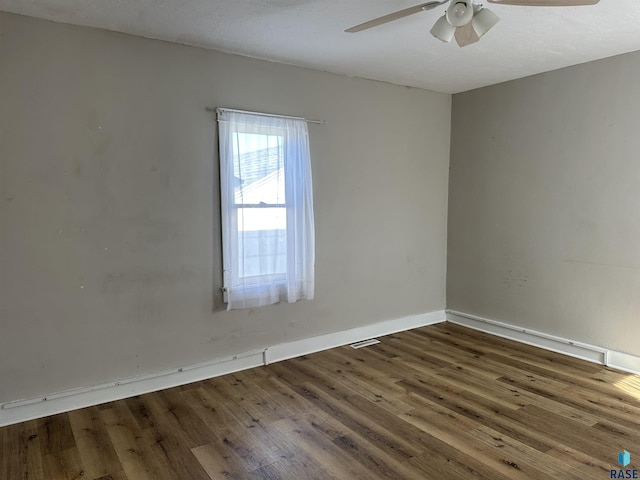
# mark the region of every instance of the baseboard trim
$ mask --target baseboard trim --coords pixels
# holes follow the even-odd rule
[[[443,322],[446,320],[445,310],[433,312],[401,318],[338,332],[281,344],[267,349],[264,360],[268,364],[349,344],[379,336],[386,335]]]
[[[634,355],[576,341],[482,317],[452,310],[446,310],[447,321],[487,333],[577,358],[635,374],[640,374],[640,357]]]
[[[134,396],[190,383],[272,363],[376,337],[442,322],[446,320],[445,310],[424,313],[347,330],[289,342],[252,351],[202,364],[197,364],[149,375],[125,379],[106,384],[69,390],[26,399],[11,401],[0,405],[0,427]]]
[[[264,352],[258,351],[244,354],[203,364],[198,364],[145,376],[134,377],[111,383],[73,389],[21,400],[12,401],[2,404],[0,411],[0,427],[21,422],[87,407],[198,381],[263,365]]]
[[[640,374],[640,357],[622,352],[614,351],[607,351],[607,366],[630,373],[636,374]]]

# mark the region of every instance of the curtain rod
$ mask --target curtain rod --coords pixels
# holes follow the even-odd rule
[[[218,115],[223,111],[248,114],[260,116],[288,119],[302,120],[308,123],[318,124],[322,125],[326,125],[328,123],[326,121],[307,119],[307,118],[291,116],[272,114],[259,112],[255,112],[242,110],[219,107],[216,108],[212,107],[206,107],[205,110],[209,112],[216,112]]]

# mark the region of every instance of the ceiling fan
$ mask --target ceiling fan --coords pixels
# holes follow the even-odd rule
[[[430,31],[432,35],[441,40],[448,43],[455,37],[458,44],[462,47],[475,43],[499,21],[499,17],[490,10],[478,4],[474,4],[472,0],[443,0],[424,3],[382,16],[347,29],[345,32],[354,33],[381,25],[417,13],[433,9],[439,6],[450,2],[444,16],[439,18]],[[580,6],[597,4],[600,0],[488,0],[489,3],[505,5],[553,7],[551,6]]]

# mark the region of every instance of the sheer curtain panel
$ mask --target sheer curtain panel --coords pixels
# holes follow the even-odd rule
[[[221,184],[221,200],[224,280],[228,309],[252,308],[284,301],[293,302],[302,299],[312,299],[314,295],[314,266],[315,256],[312,182],[307,124],[306,120],[236,112],[219,108],[218,114]]]

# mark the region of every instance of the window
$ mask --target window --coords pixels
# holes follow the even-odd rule
[[[249,308],[276,303],[281,301],[294,302],[301,299],[312,299],[314,294],[314,225],[310,160],[307,125],[305,120],[218,109],[220,157],[222,228],[224,281],[228,309]]]

